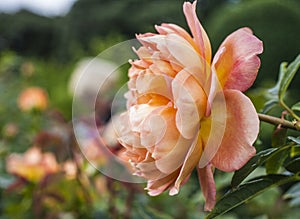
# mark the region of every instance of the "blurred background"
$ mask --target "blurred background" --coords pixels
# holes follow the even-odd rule
[[[86,66],[89,60],[108,48],[120,42],[134,38],[136,33],[154,32],[154,24],[175,23],[188,30],[182,10],[183,0],[119,0],[56,0],[50,1],[28,0],[0,0],[0,109],[0,219],[17,218],[59,218],[63,219],[84,218],[204,218],[203,202],[196,175],[192,175],[190,180],[178,196],[170,197],[166,194],[156,197],[149,197],[143,190],[144,185],[118,182],[103,175],[92,167],[82,155],[74,138],[71,121],[72,117],[72,81],[78,71]],[[253,88],[247,93],[252,99],[258,111],[261,110],[267,98],[267,89],[276,83],[280,63],[284,61],[291,62],[300,53],[300,0],[198,0],[197,13],[210,38],[214,53],[228,34],[241,27],[249,26],[264,43],[264,53],[260,56],[262,62],[260,72]],[[273,189],[243,206],[220,218],[294,218],[299,208],[292,208],[280,198],[281,190]],[[105,140],[112,152],[118,154],[122,150],[111,133],[109,123],[112,95],[127,79],[127,68],[120,68],[118,76],[111,81],[112,85],[107,90],[107,95],[98,101],[97,122],[100,132],[105,133]],[[104,165],[107,159],[98,142],[86,132],[88,145],[86,149],[98,165]],[[232,175],[216,172],[217,187],[220,191],[220,195],[227,191]],[[292,103],[298,100],[300,78],[298,75],[292,84],[288,101]],[[262,127],[267,130],[265,136],[261,136],[257,148],[267,148],[269,143],[269,127]],[[89,124],[83,120],[83,127],[89,131]]]

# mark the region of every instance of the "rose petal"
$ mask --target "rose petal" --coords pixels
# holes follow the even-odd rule
[[[139,94],[139,95],[143,95],[151,93],[152,94],[156,94],[166,98],[170,100],[170,101],[173,99],[171,91],[171,84],[172,78],[166,75],[159,75],[148,73],[144,74],[137,77],[136,82],[136,88]],[[164,104],[164,102],[161,103]]]
[[[209,39],[206,33],[198,19],[196,12],[196,7],[197,1],[194,1],[192,5],[190,2],[185,2],[183,6],[183,10],[188,24],[194,38],[196,44],[199,49],[198,51],[205,60],[209,63],[211,62],[211,47]]]
[[[155,160],[151,157],[151,153],[148,152],[145,158],[142,162],[137,162],[139,163],[135,164],[136,170],[135,175],[137,175],[149,180],[157,180],[166,177],[167,175],[159,171],[155,164]]]
[[[181,137],[180,135],[179,137],[176,141],[176,143],[173,147],[171,151],[170,151],[164,156],[162,158],[155,161],[157,168],[162,172],[166,174],[170,174],[180,167],[184,162],[184,160],[189,150],[189,148],[192,142],[191,141]]]
[[[222,137],[224,136],[227,119],[226,118],[227,114],[226,113],[226,100],[223,91],[216,93],[215,98],[213,99],[210,116],[202,119],[201,122],[200,134],[205,146],[202,156],[199,162],[199,167],[202,168],[206,166],[211,160],[215,155],[222,141]]]
[[[190,139],[194,137],[198,131],[200,119],[202,118],[205,113],[206,108],[206,104],[207,98],[205,93],[202,88],[193,77],[188,72],[184,71],[179,72],[175,78],[172,83],[172,89],[175,105],[177,108],[176,121],[176,125],[178,129],[184,138]]]
[[[213,174],[213,170],[211,165],[209,164],[203,168],[197,168],[199,181],[200,181],[200,185],[202,190],[202,192],[205,198],[205,208],[204,206],[205,211],[211,211],[215,205],[216,201],[216,189]]]
[[[248,28],[241,28],[231,34],[224,40],[214,58],[213,62],[212,67],[216,69],[218,76],[220,82],[225,89],[236,89],[242,91],[247,90],[253,83],[257,75],[258,70],[260,66],[260,59],[256,56],[263,52],[263,47],[262,42],[258,38],[253,35],[252,31]]]
[[[256,139],[259,131],[259,120],[255,109],[252,103],[249,98],[239,91],[233,90],[226,90],[224,94],[225,94],[227,110],[227,119],[225,132],[220,146],[211,163],[217,168],[224,171],[234,171],[241,168],[255,153],[255,149],[252,145]]]
[[[177,174],[178,176],[179,170],[179,169],[173,172],[174,173],[169,174],[163,178],[161,178],[157,180],[149,180],[145,189],[148,190],[148,194],[151,196],[155,196],[160,194],[164,191],[169,188],[171,184],[175,181]]]
[[[188,43],[192,45],[197,52],[199,49],[196,45],[189,33],[185,30],[179,26],[174,24],[167,24],[165,23],[160,26],[155,25],[156,30],[161,34],[167,35],[168,34],[174,33],[184,38]]]
[[[166,45],[169,52],[177,61],[179,63],[184,67],[198,67],[201,69],[202,64],[201,59],[201,58],[194,48],[183,38],[176,34],[168,34],[166,37]],[[201,73],[201,71],[198,72]]]
[[[174,142],[179,135],[178,131],[173,128],[170,124],[175,120],[175,110],[171,107],[167,106],[159,110],[155,111],[148,116],[143,123],[143,126],[140,132],[142,146],[143,145],[146,147],[150,147],[154,146],[153,157],[160,160],[160,156],[157,156],[157,151],[170,151],[175,144],[171,144],[173,140]],[[166,138],[171,134],[172,138]]]
[[[161,159],[164,157],[173,150],[180,136],[180,134],[175,125],[175,120],[176,110],[173,108],[165,108],[160,114],[160,118],[165,125],[165,129],[160,131],[160,135],[163,137],[159,141],[155,142],[155,145],[154,150],[152,154],[152,157],[157,160]],[[158,124],[159,121],[154,122]]]
[[[179,174],[175,182],[174,186],[171,191],[170,189],[170,194],[173,195],[177,194],[179,191],[179,189],[182,184],[183,180],[187,178],[191,173],[198,163],[202,153],[202,140],[200,136],[198,136],[190,147],[190,148],[187,155],[186,156],[183,164]]]

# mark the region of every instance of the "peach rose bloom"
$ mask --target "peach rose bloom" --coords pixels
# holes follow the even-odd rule
[[[42,153],[40,149],[36,147],[29,148],[24,154],[12,154],[7,158],[6,163],[6,169],[8,173],[16,175],[24,178],[29,181],[36,182],[41,180],[48,174],[55,173],[59,171],[59,167],[56,160],[55,156],[50,152]]]
[[[30,111],[35,109],[38,110],[42,111],[46,109],[48,105],[48,96],[46,92],[46,91],[41,88],[37,87],[29,87],[22,91],[18,99],[18,104],[19,108],[23,111]]]
[[[149,194],[155,196],[168,189],[171,196],[178,193],[180,188],[188,179],[193,170],[197,168],[201,188],[206,201],[205,210],[210,210],[215,206],[216,190],[213,175],[214,168],[229,172],[239,169],[255,154],[256,150],[252,145],[257,137],[259,129],[259,120],[255,109],[251,101],[242,92],[248,89],[253,83],[257,75],[261,60],[256,56],[264,51],[262,43],[249,28],[242,28],[230,34],[224,41],[211,62],[211,45],[208,37],[196,16],[196,1],[192,4],[186,1],[182,7],[192,36],[182,28],[174,24],[163,24],[155,27],[159,34],[149,33],[136,35],[142,46],[136,50],[139,60],[130,61],[131,67],[128,73],[129,77],[127,99],[127,111],[120,115],[116,130],[119,142],[124,146],[126,156],[133,167],[136,175],[143,177],[148,181],[146,188]]]

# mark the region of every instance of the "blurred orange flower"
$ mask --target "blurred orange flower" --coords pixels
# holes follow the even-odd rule
[[[255,153],[255,149],[252,145],[256,139],[259,129],[259,120],[255,109],[251,101],[242,92],[246,90],[253,84],[260,66],[260,60],[257,55],[263,52],[262,42],[255,36],[249,28],[241,28],[231,34],[224,40],[216,54],[212,60],[210,40],[199,21],[196,14],[196,1],[192,4],[186,1],[182,7],[193,37],[179,26],[172,24],[164,24],[155,27],[159,34],[149,33],[136,35],[142,46],[136,50],[139,59],[131,62],[131,67],[128,73],[129,77],[127,99],[127,111],[120,116],[116,127],[120,143],[124,146],[127,159],[135,168],[135,174],[148,180],[147,188],[149,195],[157,195],[168,189],[171,196],[178,193],[180,188],[188,179],[193,169],[197,169],[202,191],[206,200],[205,210],[211,210],[215,204],[216,190],[213,175],[214,167],[229,172],[241,168]]]
[[[24,178],[29,181],[36,182],[41,181],[47,174],[55,173],[59,171],[59,167],[56,160],[55,156],[50,152],[42,153],[40,149],[36,147],[29,148],[24,154],[12,154],[7,158],[6,163],[6,169],[8,173],[16,175]]]
[[[22,91],[18,99],[18,105],[21,110],[24,111],[38,110],[42,111],[46,109],[48,105],[48,96],[45,90],[39,87],[29,87]]]

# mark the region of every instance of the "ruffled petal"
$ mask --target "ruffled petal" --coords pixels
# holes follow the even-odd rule
[[[201,185],[202,192],[205,198],[205,205],[204,210],[206,211],[210,211],[214,208],[216,201],[216,188],[214,179],[213,174],[213,168],[211,164],[209,164],[203,168],[197,168],[199,181],[200,181],[200,187]]]
[[[213,62],[212,67],[215,68],[220,82],[225,89],[236,89],[242,91],[247,90],[254,82],[256,78],[260,64],[260,60],[257,55],[262,53],[263,49],[263,44],[257,37],[253,35],[252,31],[248,28],[241,28],[231,34],[224,40],[214,58]]]
[[[198,19],[196,12],[196,7],[197,1],[194,1],[192,5],[190,2],[185,2],[183,6],[183,10],[188,24],[194,38],[196,44],[199,49],[199,51],[198,51],[205,60],[209,63],[211,62],[211,47],[209,39],[206,33]]]
[[[255,154],[256,150],[252,145],[256,139],[259,131],[259,120],[255,109],[250,99],[243,94],[239,91],[235,90],[227,90],[223,93],[225,94],[227,111],[227,118],[225,132],[223,137],[222,142],[217,152],[212,160],[212,164],[217,168],[221,170],[230,172],[239,169]]]

